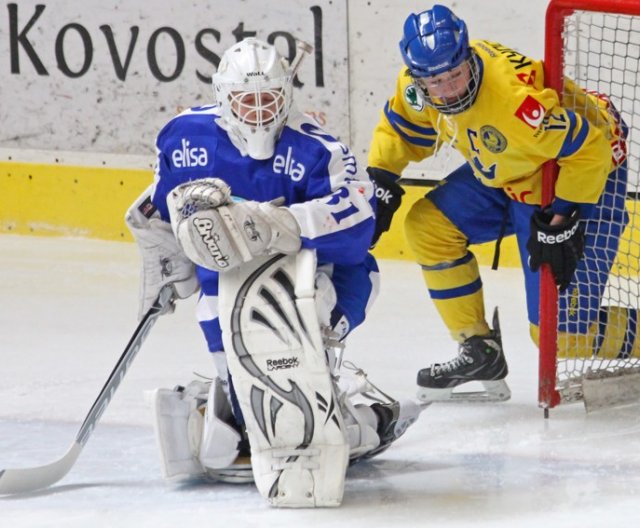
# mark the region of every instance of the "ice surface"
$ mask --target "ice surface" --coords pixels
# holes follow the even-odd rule
[[[194,298],[180,303],[174,315],[160,318],[72,471],[54,487],[27,495],[0,497],[0,527],[87,527],[156,528],[182,526],[279,527],[299,526],[398,527],[575,527],[637,525],[640,482],[640,407],[633,406],[587,414],[581,404],[555,408],[546,422],[537,404],[537,353],[529,339],[519,270],[502,269],[497,272],[483,270],[488,310],[499,304],[513,399],[503,404],[433,404],[397,443],[377,458],[349,469],[343,506],[334,510],[277,510],[269,507],[252,485],[194,483],[179,485],[165,483],[161,478],[148,409],[143,398],[144,391],[191,381],[194,372],[211,375],[212,367],[193,316]],[[136,326],[139,263],[135,245],[123,243],[2,235],[0,245],[0,468],[45,464],[62,456],[71,444],[84,417]],[[449,359],[456,351],[426,294],[418,268],[409,262],[382,261],[382,292],[368,320],[349,340],[346,357],[365,369],[376,384],[396,397],[413,397],[416,370],[434,361]]]

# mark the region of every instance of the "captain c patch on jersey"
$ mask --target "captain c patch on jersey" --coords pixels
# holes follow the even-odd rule
[[[536,130],[543,121],[546,112],[546,108],[541,103],[528,94],[525,99],[515,112],[515,116],[517,117],[530,127]]]

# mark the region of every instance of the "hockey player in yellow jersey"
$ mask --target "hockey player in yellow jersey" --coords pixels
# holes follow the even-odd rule
[[[375,183],[378,209],[374,244],[389,225],[404,192],[396,181],[410,161],[420,161],[434,154],[443,142],[451,144],[467,161],[411,207],[405,222],[406,237],[422,270],[429,293],[453,338],[460,343],[460,355],[445,363],[432,365],[418,372],[419,395],[424,399],[449,399],[454,388],[471,380],[483,381],[486,391],[474,396],[479,399],[504,400],[511,394],[504,380],[508,370],[502,347],[496,311],[492,328],[486,323],[482,285],[476,260],[467,245],[500,240],[507,235],[516,234],[524,271],[528,313],[534,340],[539,322],[539,266],[548,263],[559,288],[559,329],[561,337],[587,335],[598,314],[600,300],[627,216],[624,207],[626,176],[624,125],[607,97],[588,93],[567,79],[563,98],[575,101],[576,112],[561,106],[556,91],[544,87],[543,64],[495,42],[469,39],[466,24],[448,8],[437,4],[432,9],[407,17],[399,47],[405,64],[397,78],[396,91],[384,107],[370,146],[368,171]],[[554,158],[560,167],[553,202],[541,208],[542,164]],[[606,193],[608,206],[602,207]]]

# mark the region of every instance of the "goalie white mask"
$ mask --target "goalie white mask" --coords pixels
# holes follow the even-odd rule
[[[279,55],[274,46],[254,38],[247,38],[227,50],[222,57],[217,71],[212,77],[215,98],[222,111],[221,126],[226,129],[231,140],[241,153],[255,159],[267,159],[273,156],[276,141],[279,137],[286,122],[292,101],[292,76],[288,63]]]

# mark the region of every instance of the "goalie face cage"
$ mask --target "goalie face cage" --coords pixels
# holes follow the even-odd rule
[[[540,343],[539,402],[541,407],[548,409],[560,403],[584,400],[588,411],[587,387],[594,387],[592,380],[627,387],[618,390],[619,399],[626,400],[624,392],[638,394],[638,384],[634,379],[640,379],[640,331],[638,327],[638,312],[640,308],[640,208],[636,207],[640,178],[640,2],[636,0],[551,0],[546,14],[545,63],[545,84],[561,94],[564,106],[584,115],[585,110],[571,106],[576,97],[567,97],[564,76],[570,78],[587,91],[607,95],[628,127],[627,142],[627,173],[626,206],[629,223],[625,226],[624,214],[619,214],[618,227],[608,231],[610,225],[600,229],[602,245],[606,245],[607,232],[623,231],[614,263],[608,271],[608,277],[600,301],[596,289],[578,285],[578,298],[568,302],[559,297],[549,269],[542,269],[540,300]],[[591,306],[591,310],[578,308],[579,325],[589,329],[586,334],[566,334],[558,323],[562,318],[562,310],[576,310],[576,306]],[[548,162],[544,170],[543,201],[548,204],[552,199],[557,166],[554,162]],[[602,261],[591,262],[591,269],[602,268]],[[620,181],[625,176],[618,171]]]

